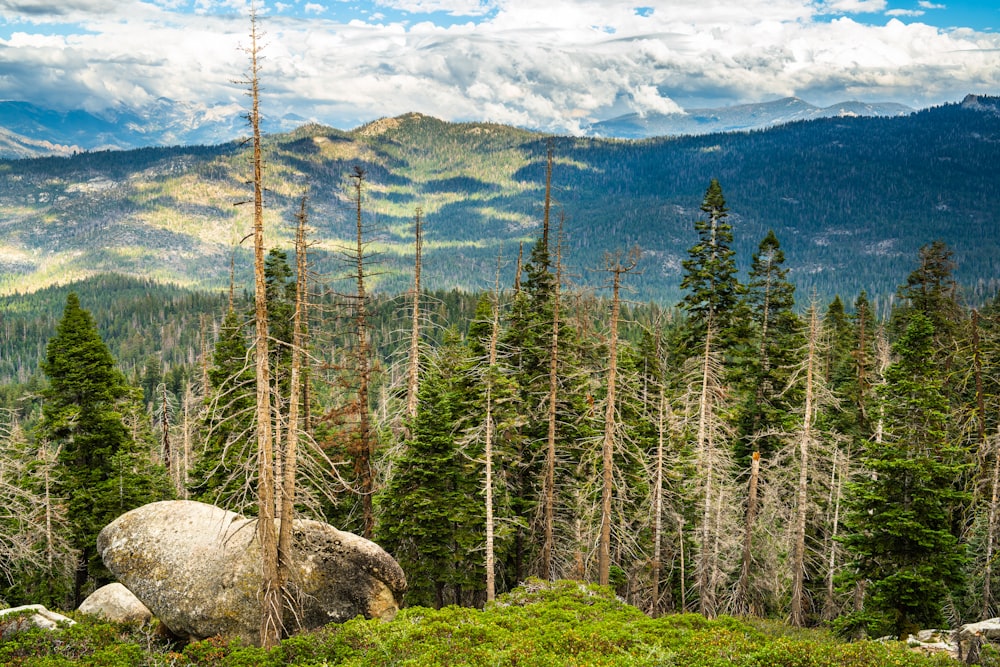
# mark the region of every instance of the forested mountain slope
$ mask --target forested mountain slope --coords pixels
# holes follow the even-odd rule
[[[791,277],[803,294],[852,296],[863,288],[876,297],[892,294],[919,246],[941,238],[954,250],[958,279],[982,296],[994,293],[1000,274],[997,201],[1000,197],[1000,99],[970,96],[965,101],[898,118],[838,118],[801,122],[759,132],[638,141],[554,137],[553,186],[557,213],[566,213],[565,258],[575,281],[600,286],[602,253],[639,244],[645,253],[634,282],[639,298],[676,302],[681,261],[692,241],[699,200],[710,178],[718,178],[726,190],[741,271],[748,267],[750,251],[773,227],[785,250]],[[378,263],[378,289],[395,292],[408,286],[412,251],[412,219],[419,206],[425,218],[425,283],[432,288],[481,289],[489,285],[500,251],[511,275],[519,244],[535,238],[541,220],[547,136],[491,124],[452,124],[412,114],[374,122],[348,133],[314,125],[269,138],[265,156],[270,245],[290,245],[292,216],[307,195],[316,269],[331,276],[342,271],[337,249],[353,235],[355,213],[344,184],[355,165],[367,170],[364,215]],[[22,292],[108,270],[204,288],[228,285],[230,258],[235,246],[238,282],[250,267],[246,248],[238,245],[249,231],[250,211],[234,205],[248,198],[248,156],[243,145],[85,153],[69,157],[0,162],[0,291]]]

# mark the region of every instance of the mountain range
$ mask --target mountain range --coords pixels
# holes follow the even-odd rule
[[[200,105],[161,98],[140,108],[122,106],[95,112],[83,110],[58,111],[19,101],[0,101],[0,158],[64,156],[83,151],[136,148],[158,146],[220,144],[248,134],[244,110],[237,105]],[[848,102],[821,108],[797,98],[787,98],[770,102],[709,109],[697,109],[675,114],[630,114],[592,124],[588,129],[588,135],[621,138],[644,138],[669,135],[695,135],[742,130],[760,129],[794,121],[837,116],[897,116],[910,114],[914,110],[903,105]],[[290,131],[306,123],[308,119],[289,114],[278,118],[264,118],[264,130],[272,133]]]
[[[842,116],[797,122],[759,131],[634,140],[550,136],[490,123],[449,123],[418,114],[382,119],[347,132],[313,124],[265,138],[266,207],[270,246],[290,247],[294,217],[306,196],[315,270],[331,279],[347,271],[342,250],[352,245],[356,221],[351,175],[357,166],[365,171],[362,211],[375,288],[393,293],[409,287],[413,252],[412,224],[417,208],[422,211],[425,233],[425,286],[476,290],[491,287],[499,255],[509,284],[520,245],[527,250],[540,233],[547,149],[551,145],[555,158],[552,179],[556,220],[565,216],[563,251],[569,279],[596,290],[605,283],[604,254],[638,245],[644,252],[639,272],[628,275],[633,298],[677,302],[683,260],[697,239],[693,225],[709,180],[719,178],[729,207],[739,264],[745,272],[758,242],[773,228],[781,242],[801,303],[838,294],[850,299],[862,289],[885,304],[914,267],[919,246],[941,238],[953,249],[957,275],[973,300],[994,295],[1000,283],[1000,98],[969,95],[965,100],[897,117]],[[250,252],[241,241],[249,232],[250,210],[236,205],[249,199],[249,154],[244,143],[79,152],[66,156],[0,162],[0,292],[24,292],[109,270],[202,289],[228,286],[230,261],[234,258],[238,284],[249,285]]]
[[[892,117],[909,115],[915,111],[911,108],[897,103],[869,103],[857,101],[844,102],[825,107],[815,106],[795,96],[763,103],[741,105],[719,108],[692,109],[670,114],[655,113],[643,114],[630,114],[595,123],[590,127],[591,135],[624,138],[647,138],[657,136],[696,135],[724,132],[756,130],[797,121],[836,117]]]

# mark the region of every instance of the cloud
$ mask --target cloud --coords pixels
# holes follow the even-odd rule
[[[7,17],[21,15],[34,18],[43,17],[62,17],[76,13],[99,14],[111,12],[120,7],[121,3],[111,0],[0,0],[0,16]]]
[[[916,17],[923,16],[926,11],[919,10],[893,9],[885,12],[887,16],[896,17],[902,16],[905,17]]]
[[[386,8],[418,14],[423,13],[443,12],[453,16],[481,16],[487,14],[495,8],[495,3],[489,0],[376,0],[377,5]]]
[[[326,3],[330,12],[306,18],[283,13],[292,2],[273,3],[260,22],[265,35],[261,77],[264,114],[276,117],[291,113],[346,129],[379,117],[417,111],[451,120],[489,120],[563,133],[582,133],[591,122],[627,113],[672,113],[688,108],[760,101],[793,95],[824,105],[851,99],[901,102],[919,107],[962,98],[969,91],[1000,91],[1000,68],[995,67],[1000,35],[963,29],[945,30],[890,18],[885,25],[866,25],[849,17],[860,11],[884,11],[885,2],[851,0],[818,6],[810,0],[671,0],[669,11],[622,0],[498,0],[489,4],[470,0],[384,0],[381,12],[355,13],[346,19],[340,4]],[[231,83],[246,72],[246,0],[198,0],[187,5],[199,14],[171,10],[172,2],[120,2],[100,13],[101,0],[71,0],[57,4],[87,13],[76,31],[44,29],[52,14],[24,24],[0,44],[0,99],[30,99],[52,108],[82,107],[93,111],[121,104],[137,106],[164,96],[178,101],[228,106],[245,103],[245,91]],[[470,17],[468,21],[436,24],[432,11]],[[422,8],[418,23],[398,11]],[[295,12],[317,4],[295,1]],[[17,0],[0,0],[0,8],[10,8]]]
[[[824,6],[825,13],[835,14],[840,13],[879,13],[885,11],[887,6],[886,0],[828,0]]]
[[[922,8],[928,10],[943,10],[947,8],[946,5],[934,3],[927,0],[919,0],[918,5]]]
[[[311,13],[319,15],[325,12],[326,8],[322,5],[314,3],[308,3],[303,7],[306,14]]]

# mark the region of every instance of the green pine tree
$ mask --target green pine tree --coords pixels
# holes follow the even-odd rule
[[[468,352],[453,330],[448,335],[430,370],[421,381],[417,414],[411,426],[411,438],[405,443],[402,455],[395,461],[392,476],[379,501],[377,541],[393,555],[406,573],[409,584],[405,600],[407,604],[440,607],[449,603],[462,604],[474,590],[483,590],[485,579],[482,556],[479,550],[483,540],[485,517],[481,484],[482,475],[479,457],[462,451],[459,435],[469,415],[467,400]]]
[[[253,425],[255,405],[255,386],[254,371],[240,317],[231,310],[223,321],[213,355],[213,363],[208,373],[210,388],[202,436],[203,444],[197,461],[189,477],[191,498],[242,513],[253,513],[254,499],[252,490],[255,486],[255,472],[248,462],[252,460],[255,447]]]
[[[683,261],[684,275],[680,287],[687,292],[680,304],[689,314],[692,340],[703,341],[710,321],[716,339],[727,346],[735,335],[736,317],[739,310],[739,300],[744,288],[738,281],[734,251],[731,247],[733,240],[732,227],[728,222],[728,209],[719,181],[712,178],[700,208],[705,215],[694,223],[699,237],[698,242],[689,249],[689,259]]]
[[[884,425],[884,438],[867,441],[862,456],[863,473],[850,487],[850,509],[844,542],[852,556],[855,579],[868,582],[861,621],[873,635],[890,632],[902,638],[920,628],[937,627],[944,621],[943,607],[948,597],[960,589],[965,558],[964,547],[950,531],[951,508],[966,500],[966,494],[954,488],[954,481],[965,469],[961,449],[948,436],[949,415],[943,374],[937,365],[929,363],[934,347],[934,329],[930,319],[918,311],[911,315],[905,332],[893,347],[897,360],[886,369],[884,384],[878,388],[880,415]]]
[[[746,346],[739,372],[746,394],[740,414],[740,435],[736,447],[737,460],[746,467],[753,451],[759,451],[766,462],[780,447],[780,434],[788,430],[791,407],[796,401],[795,392],[786,390],[796,354],[803,344],[798,318],[794,313],[794,285],[788,281],[784,253],[774,232],[770,230],[753,256],[745,300],[751,326],[750,341]]]
[[[72,528],[72,545],[81,555],[73,595],[78,605],[88,579],[107,583],[109,575],[96,551],[97,532],[125,511],[152,501],[170,497],[171,487],[164,468],[151,463],[149,441],[136,441],[122,420],[128,415],[137,418],[145,413],[137,406],[141,396],[139,390],[129,385],[103,341],[89,312],[82,309],[76,293],[70,293],[55,336],[49,341],[42,369],[51,383],[43,393],[43,414],[35,437],[59,449],[58,468],[54,486],[56,494],[66,499],[67,518]]]

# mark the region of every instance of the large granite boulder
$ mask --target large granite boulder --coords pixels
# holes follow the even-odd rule
[[[164,501],[145,505],[122,515],[102,530],[96,544],[105,564],[128,589],[132,591],[174,635],[196,639],[217,635],[239,637],[249,643],[258,643],[260,623],[261,553],[256,531],[256,520],[195,501]],[[396,614],[406,585],[402,569],[386,552],[372,542],[317,521],[297,520],[294,526],[293,568],[292,581],[298,608],[284,619],[286,630],[309,629],[363,615],[368,618],[390,618]]]
[[[132,622],[147,623],[151,618],[151,612],[130,590],[120,583],[116,582],[97,589],[82,602],[77,610],[83,613],[97,616],[110,621],[127,623]]]

